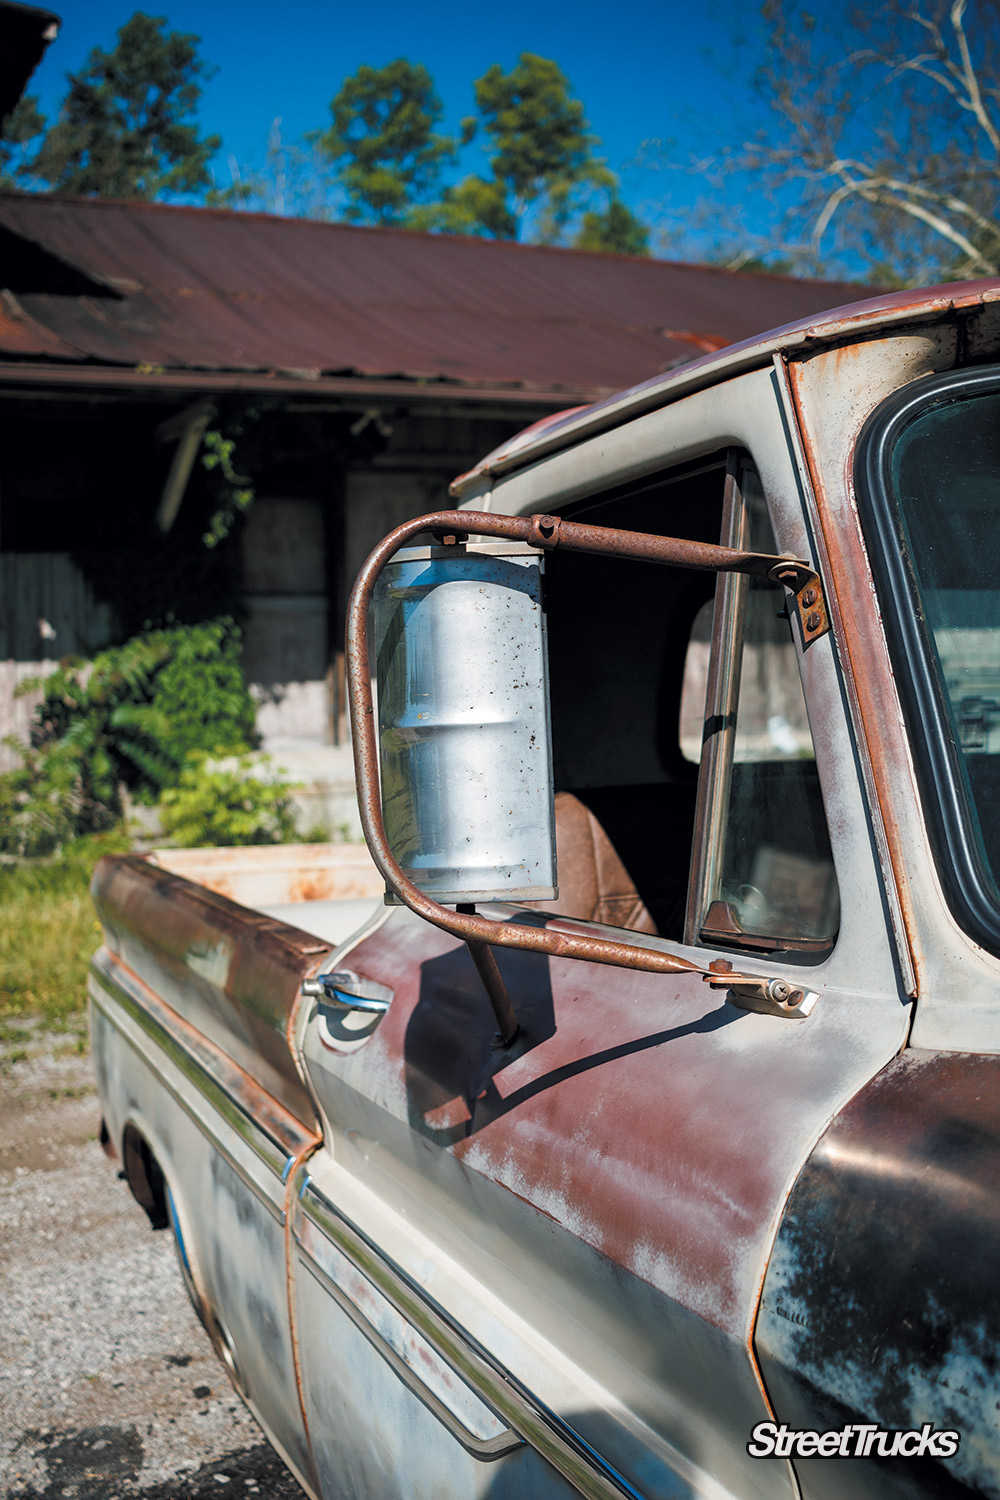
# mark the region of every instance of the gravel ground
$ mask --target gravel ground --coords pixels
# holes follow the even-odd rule
[[[98,1109],[89,1063],[74,1036],[34,1036],[0,1050],[0,1492],[16,1500],[127,1500],[201,1500],[256,1496],[272,1500],[303,1500],[303,1492],[268,1445],[260,1429],[236,1396],[184,1293],[169,1232],[155,1232],[97,1143]]]

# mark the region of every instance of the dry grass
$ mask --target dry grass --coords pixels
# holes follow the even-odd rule
[[[59,857],[19,862],[0,870],[0,1036],[15,1042],[20,1018],[42,1021],[49,1030],[76,1029],[86,1005],[86,979],[88,962],[100,943],[100,929],[87,889],[96,861],[106,853],[122,852],[128,849],[128,838],[118,830],[72,842]]]

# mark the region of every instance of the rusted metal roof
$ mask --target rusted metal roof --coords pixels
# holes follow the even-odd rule
[[[870,297],[803,318],[702,357],[584,407],[553,413],[523,429],[450,484],[450,493],[460,499],[483,493],[497,476],[532,463],[547,454],[614,427],[642,413],[662,407],[684,395],[747,370],[770,364],[775,356],[792,357],[796,352],[858,339],[881,328],[934,320],[954,312],[1000,301],[1000,278],[986,278]]]
[[[205,209],[28,194],[0,194],[0,230],[20,241],[20,262],[0,305],[0,360],[56,364],[63,370],[141,372],[148,379],[198,371],[214,384],[224,372],[241,386],[354,380],[426,382],[464,392],[510,390],[560,401],[592,399],[775,325],[813,315],[858,293],[857,287],[727,271],[718,268],[460,237],[439,236]],[[72,274],[87,282],[72,289]]]

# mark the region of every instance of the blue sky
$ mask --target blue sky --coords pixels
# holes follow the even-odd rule
[[[331,5],[309,0],[198,3],[174,0],[168,5],[150,4],[149,13],[166,15],[170,28],[201,36],[201,56],[219,70],[205,87],[200,110],[202,130],[223,136],[224,152],[216,167],[222,187],[230,181],[225,159],[230,152],[244,168],[262,158],[272,120],[279,116],[285,141],[329,122],[329,101],[344,78],[364,62],[378,66],[400,55],[426,64],[437,83],[450,129],[474,109],[472,83],[493,61],[510,68],[523,50],[554,58],[566,73],[612,168],[621,175],[625,199],[662,230],[687,223],[702,190],[690,174],[635,164],[646,141],[674,141],[668,159],[683,161],[748,126],[754,114],[748,93],[726,77],[733,24],[753,25],[754,8],[723,0],[693,6],[670,0],[586,0],[570,5],[547,0],[504,0],[503,5],[475,6],[464,0],[437,0],[433,6],[382,0],[376,5]],[[135,8],[126,0],[51,0],[63,28],[28,87],[52,115],[65,89],[65,73],[79,69],[92,45],[111,48],[117,30]],[[717,219],[692,232],[685,245],[660,238],[658,253],[690,251],[720,233]],[[461,165],[475,171],[474,153]]]

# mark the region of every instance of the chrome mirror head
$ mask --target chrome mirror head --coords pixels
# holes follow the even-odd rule
[[[556,895],[554,804],[545,620],[541,596],[543,556],[524,542],[472,542],[401,550],[385,565],[374,591],[379,764],[386,837],[398,864],[414,884],[442,905],[551,899]]]

